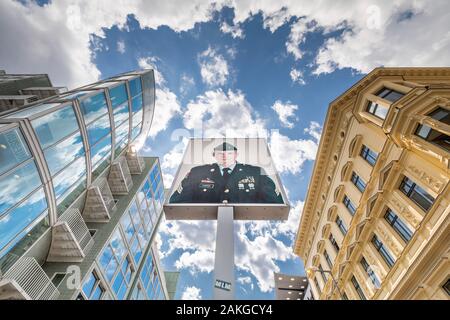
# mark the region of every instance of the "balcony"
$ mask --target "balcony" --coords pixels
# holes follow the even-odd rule
[[[87,227],[80,213],[77,209],[68,209],[60,218],[58,222],[52,227],[52,240],[50,250],[47,259],[48,262],[73,262],[77,263],[82,261],[93,242],[93,240]]]
[[[113,196],[107,180],[106,178],[100,178],[95,181],[87,190],[87,196],[85,206],[83,212],[83,217],[86,222],[94,222],[107,223],[112,215],[116,208]]]
[[[111,191],[113,195],[126,195],[130,191],[133,184],[131,176],[126,157],[125,156],[121,156],[115,160],[111,165],[111,169],[108,177],[108,181]]]
[[[131,174],[141,174],[145,166],[144,161],[142,157],[138,156],[136,152],[128,151],[126,155],[127,162]]]
[[[0,281],[0,300],[50,300],[55,299],[59,296],[59,292],[36,260],[30,257],[23,257],[7,271]]]

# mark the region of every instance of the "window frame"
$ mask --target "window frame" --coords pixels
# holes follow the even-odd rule
[[[408,243],[412,238],[414,234],[414,231],[410,230],[406,223],[392,210],[389,207],[385,210],[384,219],[397,234],[402,238],[405,243]],[[392,217],[390,221],[387,216]],[[402,230],[406,233],[407,234],[403,234]]]
[[[374,234],[371,240],[371,242],[374,247],[380,256],[381,256],[388,267],[391,268],[395,265],[396,261],[396,259],[394,258],[389,250],[384,243],[380,240],[376,234]]]

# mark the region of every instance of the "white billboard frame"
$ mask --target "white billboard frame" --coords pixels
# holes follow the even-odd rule
[[[231,138],[217,137],[215,138],[190,138],[183,155],[182,161],[179,166],[168,195],[164,205],[164,211],[167,220],[217,220],[217,215],[218,207],[234,207],[234,220],[287,220],[289,213],[291,207],[288,200],[278,172],[275,167],[269,147],[265,138]],[[266,149],[274,174],[272,176],[277,181],[274,181],[280,192],[284,203],[170,203],[170,198],[175,191],[179,181],[179,176],[188,152],[192,147],[196,140],[202,140],[202,143],[209,141],[218,141],[235,143],[230,141],[245,140],[245,144],[250,140],[258,140],[258,143],[263,143]]]

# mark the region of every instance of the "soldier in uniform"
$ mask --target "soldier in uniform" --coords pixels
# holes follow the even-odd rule
[[[225,142],[214,149],[213,154],[217,162],[213,164],[210,164],[194,167],[188,173],[182,181],[180,187],[173,194],[170,199],[170,203],[284,203],[281,194],[273,181],[265,172],[261,167],[238,163],[236,160],[237,156],[237,147]]]

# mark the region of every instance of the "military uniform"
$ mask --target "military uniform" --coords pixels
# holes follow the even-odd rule
[[[284,203],[281,194],[272,179],[266,175],[264,171],[261,167],[237,163],[231,172],[222,171],[217,163],[213,164],[203,165],[192,168],[183,180],[179,188],[173,194],[170,199],[170,203]]]

